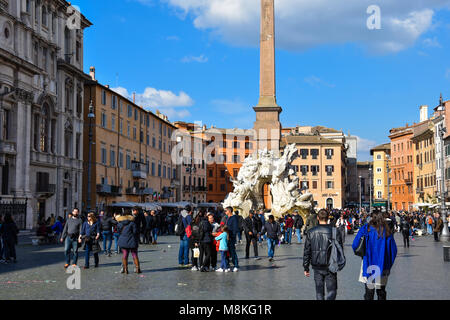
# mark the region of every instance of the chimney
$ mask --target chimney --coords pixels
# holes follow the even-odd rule
[[[133,102],[135,105],[135,98],[136,94],[137,93],[133,92]]]
[[[427,121],[428,119],[428,107],[427,105],[423,105],[419,107],[420,111],[420,122]]]
[[[105,85],[105,87],[109,89],[111,87],[109,85]]]
[[[90,68],[90,73],[89,73],[92,79],[93,80],[95,81],[96,80],[95,77],[95,68],[96,67],[92,66]]]

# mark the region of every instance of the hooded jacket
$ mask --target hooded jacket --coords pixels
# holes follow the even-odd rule
[[[126,216],[121,216],[117,219],[118,223],[118,230],[120,234],[118,242],[119,247],[125,249],[137,249],[139,242],[139,233],[137,229],[136,225],[134,221],[134,217],[130,215]]]

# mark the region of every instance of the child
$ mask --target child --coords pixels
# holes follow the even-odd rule
[[[229,266],[227,257],[228,247],[229,235],[227,226],[223,226],[221,234],[215,238],[216,241],[220,241],[219,244],[219,250],[221,254],[221,267],[215,271],[218,272],[229,272]]]

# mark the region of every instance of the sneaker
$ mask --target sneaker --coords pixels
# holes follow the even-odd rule
[[[192,267],[192,264],[188,263],[188,264],[183,265],[188,268]]]
[[[180,269],[181,268],[184,268],[186,266],[183,264],[179,264]]]
[[[260,260],[262,259],[259,257],[255,257],[254,260],[257,260],[255,261]]]
[[[199,269],[195,266],[194,265],[191,269],[191,271],[198,271]]]
[[[223,272],[230,272],[230,269],[227,269]]]
[[[237,272],[240,270],[236,267],[234,267],[233,272]]]
[[[224,272],[224,269],[220,268],[216,270],[214,271],[216,272]]]
[[[69,266],[69,264],[65,264],[64,267],[64,269],[67,269]],[[0,262],[1,262],[1,261],[0,260]]]

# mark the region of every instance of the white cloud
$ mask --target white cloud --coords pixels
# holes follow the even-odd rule
[[[422,41],[424,42],[422,42],[425,47],[439,48],[443,48],[437,39],[437,37],[433,37],[435,38],[427,38]]]
[[[135,99],[137,105],[141,105],[145,108],[153,111],[157,109],[170,118],[184,118],[190,116],[189,110],[184,109],[179,109],[177,108],[193,106],[194,102],[193,99],[185,92],[181,91],[177,94],[167,90],[159,90],[148,86],[143,93],[136,93]],[[119,87],[110,89],[131,100],[134,99],[133,98],[126,88]]]
[[[377,144],[376,141],[375,141],[368,139],[362,138],[358,136],[356,136],[357,140],[357,147],[358,151],[368,151],[378,145]]]
[[[246,112],[251,111],[251,107],[243,102],[239,99],[230,100],[222,99],[211,100],[212,106],[213,104],[214,109],[220,113],[229,115],[245,113]]]
[[[314,87],[322,86],[326,86],[332,88],[336,87],[335,86],[334,84],[327,83],[327,82],[316,76],[312,75],[313,76],[306,77],[304,80],[305,82]]]
[[[181,39],[177,36],[168,36],[167,35],[166,40],[171,41],[178,41]]]
[[[366,22],[369,16],[366,12],[367,8],[373,4],[373,0],[349,0],[345,1],[327,0],[285,0],[276,2],[276,25],[277,47],[292,50],[303,50],[323,44],[337,44],[354,43],[361,44],[370,51],[385,53],[401,51],[414,45],[417,39],[432,27],[434,12],[450,4],[450,0],[411,0],[407,1],[387,0],[377,0],[377,4],[381,9],[381,30],[368,30]],[[238,46],[257,46],[259,41],[260,11],[260,0],[160,0],[176,10],[182,17],[193,16],[193,23],[196,28],[209,31],[226,42]]]
[[[198,62],[199,63],[206,63],[208,60],[207,56],[206,58],[203,54],[199,56],[186,56],[181,59],[181,62],[184,63]]]

